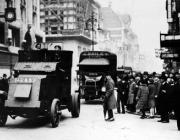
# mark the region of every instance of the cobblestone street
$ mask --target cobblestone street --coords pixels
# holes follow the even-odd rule
[[[15,139],[22,140],[37,140],[41,139],[46,140],[58,140],[56,139],[65,140],[93,140],[91,139],[97,140],[102,139],[107,140],[105,139],[120,140],[118,139],[125,140],[150,140],[154,139],[165,140],[180,140],[180,133],[177,129],[175,120],[170,120],[170,123],[166,123],[164,124],[157,122],[158,118],[152,119],[139,119],[139,116],[126,113],[127,114],[115,114],[115,122],[105,122],[103,119],[102,107],[100,103],[95,101],[95,102],[86,103],[82,102],[81,109],[81,113],[79,118],[71,118],[69,111],[63,111],[63,117],[60,123],[59,127],[52,129],[50,123],[47,123],[47,119],[43,118],[33,119],[23,119],[19,117],[15,120],[8,118],[7,125],[0,129],[1,140],[11,140]]]

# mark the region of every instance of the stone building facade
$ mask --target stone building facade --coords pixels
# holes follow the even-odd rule
[[[0,39],[0,76],[1,78],[2,73],[7,73],[5,74],[10,75],[10,71],[11,71],[14,65],[17,60],[17,50],[21,48],[21,43],[24,39],[24,36],[27,30],[27,26],[30,25],[32,26],[31,31],[33,33],[34,37],[33,36],[35,42],[43,42],[44,38],[44,33],[40,28],[40,0],[12,0],[13,7],[16,8],[16,21],[10,23],[6,22],[4,18],[0,18],[0,30],[1,34]],[[4,14],[4,10],[6,7],[6,0],[1,0],[0,9],[0,13]]]

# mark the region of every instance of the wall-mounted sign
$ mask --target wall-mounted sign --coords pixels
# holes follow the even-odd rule
[[[178,58],[179,56],[179,54],[173,53],[161,53],[161,59],[169,59]]]

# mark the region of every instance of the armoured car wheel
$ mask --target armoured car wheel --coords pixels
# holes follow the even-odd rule
[[[59,123],[61,116],[60,107],[60,103],[59,99],[54,99],[52,102],[51,106],[51,110],[50,114],[51,122],[53,128],[57,127],[59,124]]]
[[[75,93],[76,94],[72,94],[72,110],[71,111],[72,117],[76,117],[74,118],[79,117],[80,111],[80,98],[79,94]]]
[[[1,98],[0,101],[0,127],[4,126],[6,123],[8,115],[6,114],[4,106],[4,102]]]

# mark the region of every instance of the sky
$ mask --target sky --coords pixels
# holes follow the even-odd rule
[[[107,7],[111,1],[111,6],[113,10],[119,13],[124,14],[130,14],[132,18],[131,27],[138,37],[138,41],[140,46],[140,52],[146,56],[147,60],[147,64],[151,63],[150,66],[151,64],[150,68],[148,65],[145,67],[151,71],[158,70],[162,69],[162,61],[157,58],[155,58],[155,48],[160,48],[160,32],[165,33],[167,32],[167,22],[166,18],[165,1],[167,0],[97,0],[95,1],[99,2],[102,7],[104,6]]]

